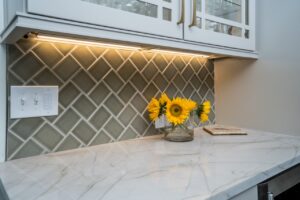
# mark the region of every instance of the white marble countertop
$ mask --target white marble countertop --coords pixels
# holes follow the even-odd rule
[[[212,136],[197,128],[194,141],[183,143],[175,143],[162,140],[160,136],[156,136],[75,150],[10,161],[0,165],[0,176],[11,200],[30,200],[37,199],[54,200],[58,199],[67,200],[94,200],[98,199],[111,200],[170,200],[185,199],[196,200],[209,199],[218,200],[228,199],[270,177],[300,162],[300,137],[295,137],[277,134],[248,130],[249,136]]]

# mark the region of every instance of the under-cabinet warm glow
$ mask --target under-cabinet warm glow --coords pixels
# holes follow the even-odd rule
[[[171,54],[181,55],[188,56],[196,57],[209,58],[209,56],[207,55],[202,54],[190,53],[178,51],[165,50],[159,49],[154,49],[150,50],[150,51],[162,53]]]
[[[36,37],[37,40],[41,41],[54,42],[58,42],[71,44],[75,44],[92,46],[96,46],[108,48],[124,49],[129,50],[142,50],[142,48],[141,47],[122,45],[106,43],[98,42],[83,40],[74,39],[57,37],[45,35],[40,35],[39,33]]]
[[[71,44],[75,44],[92,46],[96,46],[108,48],[112,48],[128,50],[140,51],[153,52],[163,53],[180,55],[196,57],[209,58],[209,57],[210,56],[201,54],[193,53],[189,53],[185,52],[168,50],[160,49],[143,49],[142,47],[127,45],[123,45],[107,43],[92,41],[76,39],[67,38],[51,36],[47,35],[38,34],[34,34],[36,39],[40,41],[54,42],[58,42]]]

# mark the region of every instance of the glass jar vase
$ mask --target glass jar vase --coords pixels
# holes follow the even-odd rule
[[[192,141],[194,138],[194,130],[192,129],[190,129],[183,125],[179,126],[175,126],[164,128],[163,129],[164,135],[164,139],[169,141],[178,142],[183,142]]]

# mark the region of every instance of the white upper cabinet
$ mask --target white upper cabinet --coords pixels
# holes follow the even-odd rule
[[[186,40],[234,48],[250,50],[255,50],[255,0],[187,0],[186,13],[185,12],[184,39]]]
[[[35,32],[87,39],[122,42],[152,48],[171,49],[196,52],[203,52],[211,55],[232,56],[254,58],[258,57],[255,45],[255,0],[4,0],[6,9],[5,14],[6,27],[0,36],[0,40],[10,43],[14,42],[29,32]]]
[[[183,38],[183,24],[176,24],[181,17],[181,6],[179,0],[28,0],[27,8],[27,12],[34,14],[53,17],[91,24],[104,26],[133,31],[175,38]]]

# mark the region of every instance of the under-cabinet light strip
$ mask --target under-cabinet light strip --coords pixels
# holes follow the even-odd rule
[[[122,49],[133,50],[142,50],[142,48],[141,47],[129,46],[113,44],[108,43],[96,42],[91,41],[74,39],[57,37],[52,36],[42,35],[38,34],[36,38],[37,40],[41,41],[54,42],[58,42],[71,44],[75,44],[92,46],[96,46],[110,48]]]
[[[209,56],[208,55],[200,54],[193,53],[189,53],[178,51],[165,50],[159,49],[153,49],[149,51],[151,51],[160,53],[175,54],[180,55],[191,56],[196,57],[209,58]]]
[[[170,54],[183,55],[196,57],[209,58],[209,56],[207,55],[193,53],[189,53],[178,51],[167,50],[159,49],[144,49],[141,47],[135,46],[131,46],[115,44],[99,42],[90,41],[84,40],[67,38],[51,36],[39,34],[38,35],[37,33],[35,38],[40,41],[54,42],[58,42],[72,44],[87,45],[92,46],[96,46],[110,48],[122,49],[129,50],[133,50],[137,51],[138,50],[142,50],[151,52],[166,53]]]

